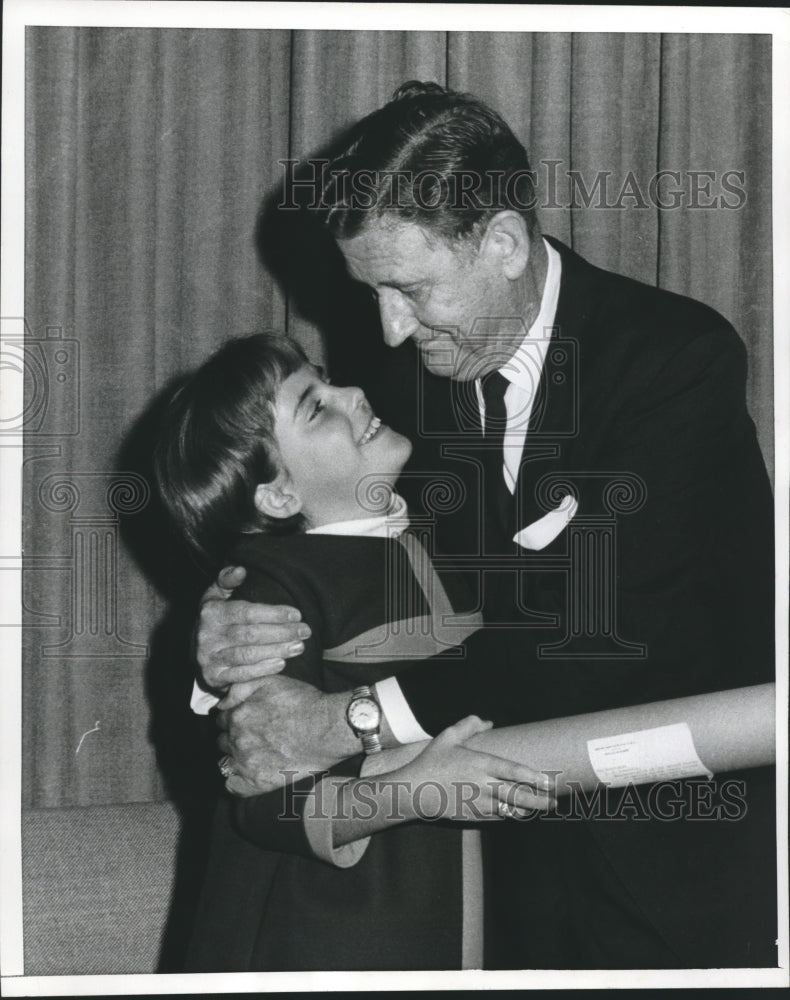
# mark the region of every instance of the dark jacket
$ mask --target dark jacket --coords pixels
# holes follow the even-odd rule
[[[406,823],[374,836],[363,856],[353,867],[338,868],[316,859],[301,820],[307,794],[317,779],[307,779],[271,794],[218,802],[208,867],[188,956],[186,972],[259,971],[460,969],[462,956],[462,830],[460,824]],[[245,535],[230,557],[232,564],[247,567],[247,578],[236,596],[250,601],[297,606],[313,632],[302,655],[287,660],[286,673],[328,692],[346,690],[392,675],[401,665],[397,658],[382,658],[378,627],[399,622],[388,656],[396,645],[403,655],[426,656],[425,636],[442,638],[442,623],[432,621],[432,588],[419,583],[403,545],[391,539],[310,534],[281,538],[262,535]],[[469,596],[451,574],[443,574],[440,592],[457,612],[470,611]],[[360,756],[333,768],[335,774],[357,775]],[[341,654],[356,639],[359,645],[349,657]],[[335,660],[323,659],[325,651],[335,650]],[[419,620],[421,628],[409,629],[408,621]]]
[[[489,562],[485,581],[480,574],[479,432],[458,405],[458,386],[423,371],[411,346],[403,347],[368,394],[378,415],[414,440],[415,450],[400,489],[415,512],[427,499],[438,548],[467,565],[492,621],[518,623],[520,627],[485,629],[468,640],[466,660],[441,662],[400,675],[401,686],[419,722],[431,734],[471,712],[505,725],[766,682],[774,677],[773,509],[770,485],[745,399],[746,353],[739,336],[719,314],[699,303],[595,268],[554,240],[563,262],[557,315],[510,514],[513,533],[543,516],[567,492],[579,498],[578,514],[545,549],[532,553],[516,547]],[[770,965],[776,963],[772,772],[764,769],[745,774],[747,813],[739,822],[591,822],[584,825],[608,865],[682,965]],[[498,922],[518,922],[521,907],[501,907]],[[494,852],[512,874],[514,856]],[[518,851],[532,858],[525,830]]]

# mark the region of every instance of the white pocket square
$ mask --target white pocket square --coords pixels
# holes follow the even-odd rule
[[[578,502],[571,494],[566,494],[556,508],[518,532],[513,539],[521,547],[532,550],[540,550],[544,548],[558,536],[575,515],[578,509]]]

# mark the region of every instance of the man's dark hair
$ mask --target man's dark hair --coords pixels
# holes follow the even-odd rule
[[[487,221],[501,209],[517,210],[525,219],[530,237],[538,234],[533,176],[525,150],[500,115],[469,94],[450,91],[434,83],[411,81],[398,88],[388,104],[363,119],[352,130],[345,148],[328,166],[322,200],[326,223],[335,238],[352,238],[373,222],[386,218],[417,223],[450,243],[472,237],[480,238]]]
[[[271,482],[279,474],[278,455],[274,432],[274,402],[281,382],[309,362],[299,345],[282,334],[264,333],[230,340],[190,377],[171,397],[153,459],[158,490],[170,515],[191,548],[212,567],[219,564],[240,532],[251,529],[281,534],[303,530],[304,520],[301,514],[282,520],[266,517],[255,508],[254,497],[257,484]]]

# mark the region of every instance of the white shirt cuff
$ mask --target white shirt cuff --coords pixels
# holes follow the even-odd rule
[[[202,715],[208,715],[211,710],[218,704],[220,699],[214,695],[202,689],[196,681],[193,684],[192,694],[190,701],[190,707],[195,714]]]
[[[401,744],[413,743],[428,740],[432,738],[422,728],[417,721],[408,704],[397,681],[394,676],[375,683],[375,692],[383,713],[387,720],[395,738]]]
[[[348,868],[356,865],[365,852],[370,841],[370,836],[336,847],[333,843],[333,823],[336,818],[340,821],[338,815],[337,797],[339,788],[348,782],[349,778],[327,777],[320,781],[305,801],[303,820],[306,837],[316,857],[338,868]]]

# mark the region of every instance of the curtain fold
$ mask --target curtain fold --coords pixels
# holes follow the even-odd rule
[[[187,771],[200,772],[190,746],[188,632],[191,605],[185,598],[173,622],[173,596],[193,598],[201,583],[161,532],[139,459],[143,431],[156,415],[151,400],[232,334],[267,328],[287,329],[317,361],[327,360],[325,329],[309,287],[336,281],[318,244],[304,256],[305,288],[298,294],[280,282],[285,253],[267,228],[283,182],[285,161],[318,156],[343,128],[380,105],[406,79],[430,79],[472,92],[499,110],[525,144],[538,178],[541,225],[594,263],[705,301],[731,319],[747,345],[750,363],[749,402],[770,465],[772,437],[770,37],[593,33],[322,32],[38,27],[27,29],[26,315],[42,377],[48,387],[27,434],[25,475],[24,804],[47,806],[154,800],[177,794]],[[679,208],[659,210],[649,195],[657,171],[680,171],[687,190]],[[697,201],[724,196],[736,207],[689,207],[688,171],[713,172],[709,198],[699,172]],[[345,292],[333,304],[336,327],[346,305]],[[363,335],[379,338],[371,320]],[[729,194],[720,180],[730,171]]]
[[[720,311],[735,326],[749,349],[749,402],[767,461],[772,468],[773,383],[772,378],[772,324],[771,181],[771,45],[767,36],[718,35],[712,43],[707,36],[665,35],[662,78],[662,122],[658,167],[689,172],[689,211],[663,211],[660,217],[661,249],[657,282],[663,287],[700,299]],[[728,191],[716,179],[726,177]]]
[[[599,35],[575,35],[571,70],[572,88],[570,121],[572,182],[569,194],[574,249],[604,267],[653,284],[656,278],[658,249],[657,240],[658,213],[647,197],[650,178],[655,174],[659,131],[662,127],[659,102],[660,35]],[[610,66],[610,79],[601,78],[600,66]],[[611,76],[619,83],[613,88]]]

